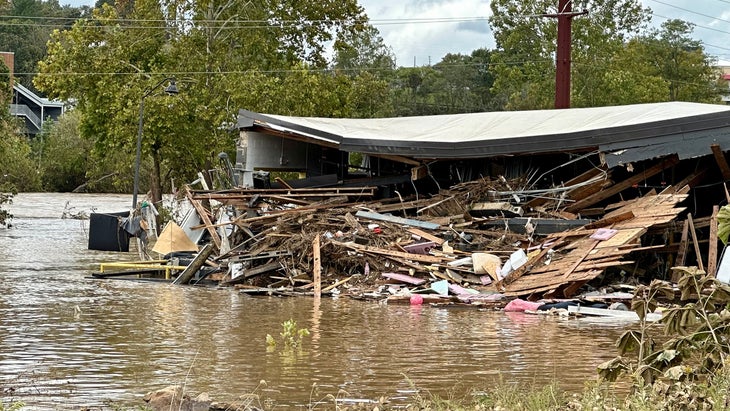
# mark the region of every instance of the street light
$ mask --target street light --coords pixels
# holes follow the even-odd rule
[[[137,198],[139,183],[139,178],[141,155],[141,145],[143,129],[144,99],[148,96],[165,82],[169,81],[169,85],[164,90],[166,94],[173,95],[179,94],[177,89],[175,79],[171,77],[169,77],[162,80],[153,87],[147,90],[141,97],[139,110],[138,131],[136,146],[136,154],[135,169],[133,193],[132,206],[133,211],[137,206]]]

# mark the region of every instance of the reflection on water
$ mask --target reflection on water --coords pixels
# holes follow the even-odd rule
[[[164,283],[88,279],[88,275],[101,261],[134,259],[136,255],[86,251],[88,221],[59,219],[67,200],[78,210],[105,212],[124,211],[131,196],[62,194],[20,194],[13,203],[14,228],[0,231],[0,280],[4,286],[0,298],[0,385],[3,401],[22,400],[35,409],[77,409],[81,406],[101,406],[105,400],[128,402],[139,400],[145,392],[172,384],[183,384],[193,392],[209,392],[214,399],[228,401],[253,391],[276,402],[279,407],[297,407],[330,394],[342,398],[376,399],[383,394],[396,400],[409,396],[415,388],[442,395],[467,395],[472,389],[482,389],[499,381],[533,383],[559,382],[563,388],[580,390],[586,379],[595,379],[595,365],[614,356],[613,343],[626,324],[588,323],[571,319],[468,309],[416,307],[339,299],[248,297],[232,290],[172,286]],[[290,318],[311,331],[301,350],[266,352],[266,333],[277,337],[282,323]]]

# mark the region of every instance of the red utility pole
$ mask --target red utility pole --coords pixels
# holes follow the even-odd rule
[[[570,79],[571,61],[571,42],[572,18],[579,15],[588,14],[586,10],[579,12],[572,13],[572,0],[558,0],[558,14],[546,14],[545,17],[554,17],[558,19],[558,30],[556,64],[555,109],[570,108],[570,95],[571,83]]]

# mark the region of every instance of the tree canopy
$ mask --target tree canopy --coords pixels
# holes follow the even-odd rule
[[[161,3],[151,0],[138,0],[133,3],[119,2],[94,9],[90,19],[77,21],[70,30],[57,30],[52,34],[47,57],[39,63],[40,72],[35,81],[39,88],[53,97],[74,101],[83,114],[80,129],[84,135],[94,137],[97,154],[119,151],[133,153],[140,98],[150,87],[166,77],[175,77],[182,93],[173,98],[154,93],[145,99],[143,153],[151,160],[151,185],[158,190],[161,178],[176,178],[187,182],[196,171],[209,169],[218,152],[232,148],[235,137],[227,130],[234,124],[239,108],[302,115],[350,116],[363,109],[369,116],[379,112],[371,97],[350,86],[362,83],[376,95],[388,85],[366,75],[343,78],[323,74],[326,68],[325,44],[337,38],[342,48],[346,39],[357,38],[356,33],[367,28],[367,19],[357,1],[327,1],[303,4],[295,1],[275,1],[253,2],[240,0],[176,1]]]
[[[105,190],[131,191],[140,107],[144,98],[142,152],[142,188],[150,187],[155,198],[169,181],[191,181],[199,171],[214,168],[220,151],[232,151],[238,133],[231,132],[239,109],[288,115],[362,118],[503,110],[553,108],[557,20],[543,15],[556,13],[556,0],[492,0],[490,21],[497,49],[477,49],[468,54],[450,53],[436,64],[420,67],[396,67],[393,53],[356,0],[308,2],[289,0],[161,0],[98,0],[94,8],[60,6],[57,0],[11,0],[0,5],[6,16],[0,25],[0,42],[16,53],[16,70],[25,86],[33,76],[34,86],[48,97],[67,101],[75,108],[73,121],[62,125],[59,134],[47,129],[43,144],[35,142],[36,157],[46,150],[62,150],[75,143],[91,146],[91,155],[84,158],[58,153],[73,165],[49,164],[48,172],[67,174],[62,178],[42,178],[45,185],[65,189],[78,182],[103,180]],[[677,100],[715,102],[726,86],[701,44],[692,38],[692,24],[676,20],[653,29],[646,28],[652,14],[636,0],[573,0],[573,9],[589,11],[573,19],[572,76],[572,106],[581,107]],[[174,78],[181,93],[173,97],[163,93],[166,80]],[[28,157],[27,144],[13,146]]]

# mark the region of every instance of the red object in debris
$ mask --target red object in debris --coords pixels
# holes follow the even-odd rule
[[[373,229],[373,233],[378,234],[380,234],[382,231],[380,227],[377,227]]]
[[[423,298],[422,296],[417,294],[413,294],[410,298],[410,304],[413,305],[421,305],[423,302]]]

